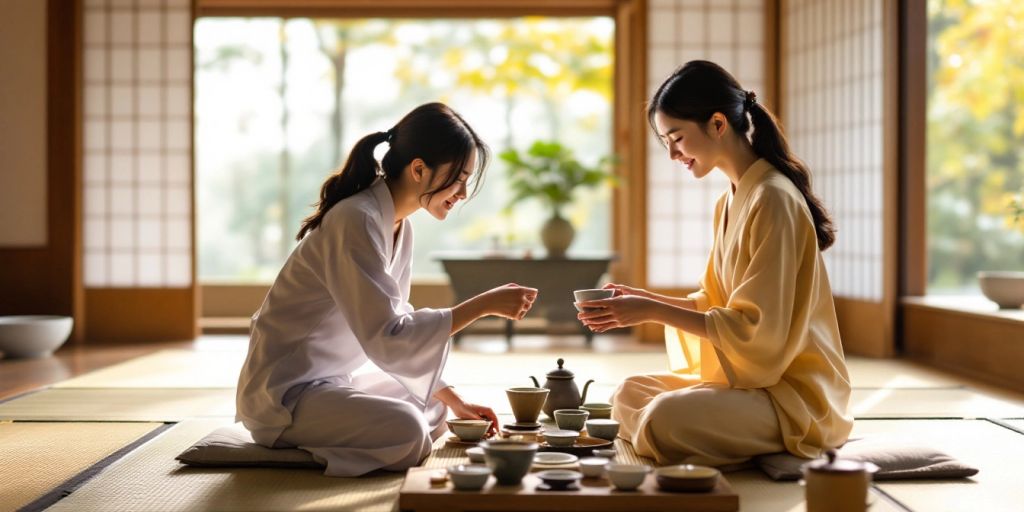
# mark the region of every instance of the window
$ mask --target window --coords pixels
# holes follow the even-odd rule
[[[928,294],[977,294],[976,272],[986,270],[1024,270],[1024,218],[1015,219],[1024,186],[1024,86],[1024,49],[1019,33],[1024,24],[1024,6],[1021,2],[932,0],[928,2],[927,67],[927,133],[926,137]]]
[[[590,164],[611,153],[611,108],[614,22],[608,17],[520,18],[462,20],[222,18],[199,19],[195,29],[196,156],[199,277],[202,281],[270,282],[295,244],[294,236],[318,195],[321,181],[345,160],[348,149],[364,134],[387,129],[417,104],[442,100],[460,112],[490,145],[495,156],[477,198],[458,207],[443,224],[421,211],[413,216],[417,240],[413,271],[417,279],[442,273],[429,254],[435,250],[507,248],[539,250],[539,227],[548,215],[542,208],[524,204],[508,213],[502,211],[509,196],[504,182],[504,167],[497,154],[509,147],[525,150],[536,140],[556,140],[572,149],[580,160]],[[569,213],[578,229],[573,251],[609,250],[610,194],[607,189],[581,192]]]

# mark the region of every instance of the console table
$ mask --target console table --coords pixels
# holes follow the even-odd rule
[[[594,334],[577,320],[574,304],[573,290],[597,287],[602,275],[608,271],[608,266],[615,256],[572,256],[560,259],[509,257],[498,257],[458,253],[439,253],[432,256],[440,262],[449,278],[457,302],[461,302],[489,289],[509,283],[513,283],[539,289],[539,294],[528,316],[541,315],[549,322],[576,322],[589,347]],[[505,333],[507,342],[511,347],[511,338],[514,332],[514,321],[507,319]],[[455,343],[460,342],[460,334],[455,335]]]

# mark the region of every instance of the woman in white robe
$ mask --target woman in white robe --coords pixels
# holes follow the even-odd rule
[[[497,429],[497,415],[486,406],[464,402],[441,378],[448,354],[450,336],[480,317],[491,315],[520,320],[531,307],[538,290],[510,284],[494,289],[448,309],[413,308],[409,303],[413,239],[409,215],[422,208],[439,220],[444,220],[454,205],[467,197],[467,180],[478,180],[486,165],[487,147],[460,115],[441,103],[418,106],[390,130],[367,135],[355,145],[342,169],[324,182],[316,212],[305,220],[298,236],[299,243],[285,263],[252,322],[248,354],[240,374],[236,401],[237,417],[252,434],[255,441],[267,447],[297,447],[311,452],[331,476],[359,476],[378,469],[400,471],[416,465],[429,453],[432,443],[444,430],[449,408],[456,417],[489,419]],[[390,147],[379,164],[374,157],[374,148],[385,141]]]
[[[596,310],[578,316],[594,332],[651,322],[665,325],[670,373],[633,376],[625,380],[613,396],[613,417],[621,422],[620,434],[631,441],[639,454],[654,458],[660,463],[739,464],[758,454],[783,451],[810,458],[844,444],[853,424],[847,409],[851,391],[827,273],[821,253],[835,241],[830,215],[810,188],[810,172],[791,152],[771,113],[721,67],[708,61],[693,61],[680,68],[659,87],[648,107],[649,122],[674,160],[682,164],[698,179],[719,168],[733,184],[719,199],[714,213],[714,244],[705,269],[687,269],[700,277],[701,290],[687,297],[672,297],[615,283],[613,298],[579,304]]]

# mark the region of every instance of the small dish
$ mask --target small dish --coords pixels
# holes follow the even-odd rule
[[[720,471],[712,467],[686,464],[662,467],[655,470],[656,481],[659,488],[667,491],[686,492],[705,492],[714,488],[720,475]]]
[[[538,452],[534,457],[534,464],[539,465],[549,465],[570,464],[578,461],[580,459],[576,456],[571,454],[559,452]]]
[[[474,446],[466,449],[466,454],[471,462],[476,463],[484,463],[485,461],[484,451],[482,447]]]
[[[616,455],[616,450],[613,448],[599,448],[593,450],[593,456],[598,457],[604,458],[610,460],[614,459]]]
[[[447,468],[448,476],[452,483],[455,489],[474,491],[482,489],[487,482],[492,472],[490,468],[486,466],[473,464],[469,465],[458,464]]]
[[[539,422],[514,422],[505,424],[503,428],[507,430],[513,430],[528,431],[537,430],[542,428],[542,424]]]
[[[578,482],[582,478],[582,474],[576,471],[557,469],[552,469],[539,472],[535,475],[551,490],[568,490]]]

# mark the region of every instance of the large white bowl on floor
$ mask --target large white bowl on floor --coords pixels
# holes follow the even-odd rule
[[[65,316],[31,315],[22,316],[0,316],[0,353],[6,358],[37,358],[49,356],[67,340],[72,330],[73,324],[73,318]]]
[[[1003,309],[1011,309],[1020,308],[1024,303],[1024,272],[1004,271],[983,271],[978,273],[979,284],[982,292],[986,297],[999,305]]]

